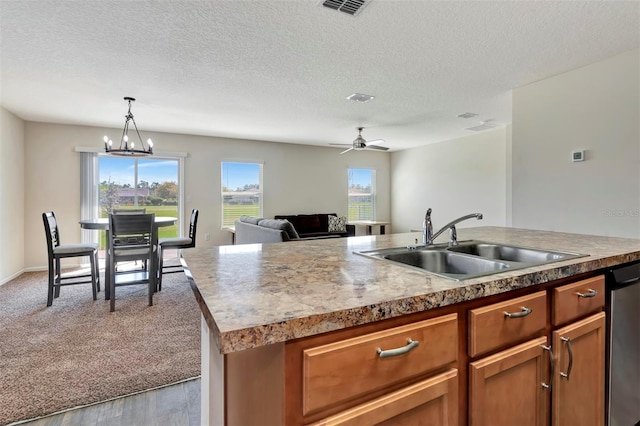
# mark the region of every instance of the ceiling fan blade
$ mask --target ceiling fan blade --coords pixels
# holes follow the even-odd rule
[[[340,153],[340,155],[344,154],[354,149],[353,147],[350,148]]]
[[[386,151],[390,149],[388,147],[384,147],[375,145],[368,145],[367,144],[366,149],[370,149]]]
[[[371,144],[381,144],[385,143],[385,140],[379,139],[375,139],[377,140],[371,140],[366,142],[367,146]]]
[[[333,143],[329,143],[329,145],[334,146],[345,146],[350,147],[354,144],[343,144]]]

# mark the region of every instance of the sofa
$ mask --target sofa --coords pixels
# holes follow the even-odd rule
[[[241,216],[240,219],[235,221],[235,244],[248,244],[282,242],[300,240],[331,238],[352,236],[355,235],[355,226],[344,224],[344,219],[341,222],[344,226],[343,231],[329,231],[329,220],[334,224],[340,222],[335,214],[329,215],[318,214],[315,219],[308,217],[313,215],[277,216],[273,219],[267,219],[249,216]],[[299,232],[294,224],[294,221],[299,225],[302,232]],[[298,216],[304,216],[303,220],[298,220]],[[336,219],[329,219],[328,216],[332,216]],[[294,218],[293,221],[288,220],[289,217]],[[321,226],[326,222],[325,228]]]
[[[309,214],[287,215],[277,215],[273,218],[283,220],[287,220],[293,225],[301,239],[307,238],[328,237],[344,237],[355,236],[355,225],[346,224],[346,218],[340,218],[334,213],[328,214]],[[342,219],[341,230],[330,230],[330,226],[329,221],[338,223],[338,219]]]
[[[287,221],[281,220],[267,219],[248,216],[241,216],[235,223],[235,244],[244,244],[267,243],[282,242],[300,239],[292,224]]]

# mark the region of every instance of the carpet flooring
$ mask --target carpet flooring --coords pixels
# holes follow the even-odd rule
[[[109,312],[109,301],[104,301],[104,281],[101,276],[102,289],[96,301],[92,300],[90,284],[64,287],[51,307],[46,308],[47,288],[47,272],[28,272],[0,287],[0,402],[0,425],[37,417],[68,408],[100,401],[198,376],[200,372],[200,311],[192,291],[184,274],[170,274],[163,277],[163,290],[154,295],[154,306],[147,306],[146,285],[140,285],[117,288],[116,312]]]

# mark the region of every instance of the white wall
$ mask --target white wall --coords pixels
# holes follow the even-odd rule
[[[465,214],[477,212],[483,213],[484,219],[479,222],[474,220],[461,223],[458,227],[493,226],[505,226],[507,180],[506,176],[507,128],[484,131],[459,139],[391,153],[392,182],[391,211],[394,232],[408,232],[412,229],[421,229],[425,213],[430,206],[433,210],[432,215],[435,230],[452,220]]]
[[[20,274],[24,268],[24,214],[25,210],[24,195],[24,179],[25,167],[24,144],[24,122],[13,114],[0,106],[0,236],[0,284],[1,284]]]
[[[640,122],[639,52],[636,50],[513,90],[512,176],[513,174],[513,226],[527,228],[635,238],[640,237]],[[571,162],[571,151],[583,148],[586,152],[586,162]]]
[[[198,247],[231,243],[231,234],[221,230],[221,215],[220,194],[221,176],[220,161],[260,161],[264,163],[264,217],[271,217],[278,214],[312,213],[317,212],[347,214],[347,167],[376,168],[377,190],[377,216],[381,221],[390,219],[390,154],[370,151],[361,151],[339,156],[341,149],[278,143],[149,132],[143,131],[143,136],[154,139],[156,151],[176,151],[189,153],[185,163],[185,211],[189,213],[193,207],[200,210],[198,226]],[[80,241],[80,213],[79,194],[80,165],[79,154],[73,151],[76,146],[102,146],[102,136],[106,134],[117,135],[122,130],[89,127],[27,122],[25,136],[26,153],[25,204],[25,266],[34,268],[46,266],[46,252],[41,215],[43,211],[54,210],[59,220],[63,241]],[[211,241],[205,241],[205,234],[211,234]]]

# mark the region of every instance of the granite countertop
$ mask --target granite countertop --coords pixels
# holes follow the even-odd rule
[[[458,241],[471,239],[518,245],[536,248],[585,254],[590,256],[577,258],[460,281],[456,281],[359,255],[352,252],[409,245],[422,238],[420,233],[410,233],[263,244],[192,248],[184,251],[183,258],[195,295],[220,353],[229,353],[423,311],[547,282],[640,259],[640,240],[496,227],[458,229]]]

